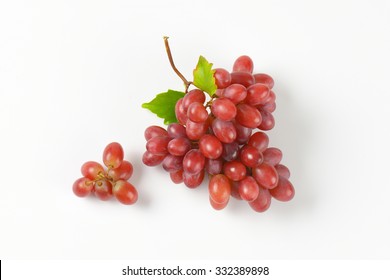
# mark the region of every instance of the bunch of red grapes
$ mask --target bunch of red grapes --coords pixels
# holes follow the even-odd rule
[[[217,210],[225,208],[231,196],[248,202],[252,209],[258,212],[263,212],[269,208],[272,197],[280,201],[290,201],[295,195],[294,187],[289,180],[290,174],[289,169],[280,163],[282,158],[282,153],[279,149],[269,146],[269,139],[265,131],[272,129],[276,123],[272,114],[276,108],[275,100],[276,96],[272,90],[274,83],[273,78],[266,74],[253,74],[253,62],[249,56],[241,56],[235,62],[231,73],[224,69],[220,68],[215,69],[214,77],[217,90],[210,100],[206,102],[206,97],[204,92],[198,89],[191,90],[176,103],[175,112],[178,122],[168,125],[167,129],[157,126],[150,126],[145,130],[146,150],[143,156],[144,165],[153,166],[161,164],[169,174],[174,183],[183,183],[190,188],[195,188],[201,185],[206,174],[210,176],[209,185],[209,198],[212,207]]]
[[[122,146],[118,143],[114,142],[107,145],[103,153],[103,162],[107,169],[97,162],[93,161],[89,161],[83,164],[81,168],[82,177],[75,181],[73,185],[73,192],[80,197],[85,197],[92,193],[101,200],[106,201],[115,196],[118,201],[124,204],[129,205],[134,204],[138,198],[138,193],[135,187],[126,180],[130,179],[133,173],[133,165],[128,161],[124,160],[124,152]]]

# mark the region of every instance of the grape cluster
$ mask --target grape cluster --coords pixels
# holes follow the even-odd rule
[[[273,78],[266,74],[253,74],[253,62],[249,56],[241,56],[235,61],[232,73],[222,68],[215,69],[214,76],[217,91],[207,103],[205,93],[199,89],[192,89],[176,103],[175,112],[178,122],[169,124],[167,129],[157,126],[150,126],[145,130],[146,150],[143,156],[143,164],[150,166],[155,166],[161,164],[169,174],[174,183],[183,183],[190,188],[196,188],[201,184],[206,174],[210,175],[209,186],[209,198],[212,207],[217,210],[223,209],[228,203],[230,196],[247,201],[254,211],[263,212],[269,208],[271,201],[271,197],[281,201],[288,201],[293,198],[295,191],[289,180],[290,173],[288,168],[280,163],[282,158],[282,152],[274,147],[269,147],[269,139],[265,131],[272,129],[276,125],[272,113],[276,110],[275,95],[272,89],[274,85]]]
[[[93,161],[89,161],[83,164],[81,168],[82,177],[76,180],[73,186],[73,190],[74,194],[80,197],[85,197],[92,193],[100,199],[104,201],[108,200],[114,195],[119,202],[128,205],[134,204],[138,198],[138,193],[135,187],[126,180],[130,179],[133,173],[133,165],[128,161],[124,160],[124,152],[122,146],[118,143],[114,142],[107,145],[103,153],[103,162],[107,169],[97,162]]]

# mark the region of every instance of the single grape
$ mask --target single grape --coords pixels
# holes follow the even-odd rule
[[[270,194],[276,199],[280,201],[284,201],[285,202],[290,200],[294,197],[295,193],[295,190],[293,186],[289,180],[284,177],[281,176],[278,183],[276,187],[270,190]]]
[[[270,113],[274,112],[276,109],[276,103],[274,102],[269,102],[271,103],[267,103],[263,105],[260,107],[261,109]]]
[[[198,102],[202,104],[205,102],[205,96],[204,92],[198,89],[192,89],[194,90],[190,90],[183,98],[183,100],[182,105],[185,111],[187,111],[190,105],[195,102]]]
[[[265,189],[260,186],[259,187],[259,193],[257,197],[254,201],[249,202],[250,207],[255,211],[258,212],[263,212],[267,210],[270,206],[271,202],[271,197],[270,193],[268,189]]]
[[[229,121],[223,121],[217,118],[213,120],[212,124],[212,128],[213,132],[215,135],[221,142],[226,143],[230,143],[234,141],[236,139],[237,133],[233,123]]]
[[[85,197],[90,194],[94,186],[94,183],[87,178],[83,177],[78,179],[74,182],[73,187],[72,189],[75,195],[79,197]]]
[[[148,166],[156,166],[162,163],[162,162],[166,155],[158,155],[151,153],[147,151],[145,151],[142,158],[143,163]]]
[[[172,172],[177,171],[183,169],[183,156],[176,156],[169,154],[164,158],[164,159],[162,163],[163,168],[168,172]]]
[[[124,156],[124,152],[122,147],[119,143],[115,142],[111,142],[113,143],[108,144],[104,150],[103,155],[103,161],[106,166],[110,168],[116,168],[120,166],[123,160]]]
[[[262,152],[268,147],[269,141],[269,137],[263,132],[255,132],[250,138],[247,144],[256,148],[261,152]]]
[[[217,210],[221,210],[225,208],[227,206],[228,202],[228,201],[224,203],[217,203],[210,197],[212,196],[209,196],[209,200],[210,204],[211,205],[213,209]]]
[[[83,176],[91,180],[94,180],[98,178],[99,176],[99,174],[103,174],[104,173],[104,169],[102,165],[97,162],[91,161],[87,161],[89,162],[84,163],[81,168],[81,172]]]
[[[189,139],[184,137],[181,137],[170,140],[170,141],[167,148],[169,153],[176,156],[184,156],[191,148],[191,143]]]
[[[275,125],[275,121],[273,116],[272,113],[266,111],[260,110],[261,118],[262,116],[262,121],[261,123],[258,127],[259,129],[267,131],[272,129]]]
[[[184,156],[183,163],[183,169],[186,173],[191,174],[196,174],[203,170],[205,163],[205,158],[201,152],[197,149],[192,149]]]
[[[105,180],[100,180],[95,183],[95,194],[99,199],[104,201],[109,200],[112,196],[112,185],[109,181]]]
[[[201,170],[199,173],[195,174],[190,174],[186,172],[183,172],[183,181],[185,185],[189,188],[195,188],[199,186],[200,186],[203,181],[204,177],[204,170]]]
[[[276,97],[275,93],[273,92],[275,91],[270,90],[268,98],[264,101],[264,104],[273,103],[275,103]]]
[[[239,182],[235,181],[231,181],[231,196],[239,200],[243,200],[242,199],[239,193]]]
[[[247,88],[247,95],[245,100],[245,104],[246,103],[253,106],[261,104],[265,104],[265,102],[268,98],[270,93],[269,88],[265,85],[257,83]]]
[[[170,172],[170,177],[173,183],[178,184],[182,183],[183,181],[183,170],[176,170],[178,171]]]
[[[171,138],[167,136],[157,136],[147,141],[146,146],[147,151],[148,151],[151,153],[158,155],[164,155],[168,154],[168,144],[171,140]]]
[[[229,121],[233,119],[236,115],[236,107],[234,103],[230,100],[227,98],[217,98],[212,102],[211,109],[212,114],[217,118],[223,121]]]
[[[223,160],[221,159],[212,159],[206,158],[205,166],[205,170],[208,174],[212,175],[216,175],[221,173],[222,172],[223,164]]]
[[[274,166],[278,164],[279,164],[282,159],[282,151],[279,149],[274,147],[270,147],[263,151],[264,162]]]
[[[186,130],[184,126],[182,124],[178,123],[172,123],[168,125],[167,130],[168,135],[172,138],[186,137]]]
[[[273,166],[263,162],[263,163],[259,165],[252,169],[252,175],[260,185],[261,186],[265,188],[270,189],[275,188],[278,182],[278,178],[279,178],[278,174],[276,170]]]
[[[240,151],[240,159],[243,164],[248,167],[255,167],[263,162],[263,157],[262,153],[260,153],[258,149],[254,147],[249,145],[246,145],[242,147]]]
[[[216,159],[221,156],[223,149],[222,144],[218,138],[212,135],[208,134],[205,134],[199,141],[199,149],[202,154],[207,158],[212,159]]]
[[[239,150],[240,148],[238,143],[237,142],[233,142],[231,143],[227,143],[223,144],[223,147],[222,158],[227,161],[231,161],[237,159],[239,156]]]
[[[130,183],[125,180],[118,180],[115,184],[112,191],[117,200],[122,203],[126,205],[131,205],[135,203],[137,201],[138,197],[138,193],[135,187]]]
[[[210,198],[216,203],[219,204],[223,204],[228,202],[230,197],[231,191],[231,185],[230,180],[226,176],[222,174],[217,174],[219,175],[212,176],[209,182],[209,188],[208,186]]]
[[[262,118],[260,113],[256,108],[252,106],[247,104],[242,103],[237,105],[237,108],[236,121],[240,124],[245,127],[251,128],[255,128],[259,126],[262,122]]]
[[[238,57],[234,63],[233,68],[233,72],[243,72],[252,73],[253,71],[253,63],[252,59],[248,56],[247,55],[243,55],[243,56]]]
[[[240,196],[243,200],[249,201],[253,201],[258,197],[259,193],[259,187],[255,179],[251,176],[247,176],[239,182],[238,189]]]
[[[189,105],[187,112],[187,115],[190,120],[197,123],[202,123],[206,121],[208,117],[208,113],[206,109],[202,104],[198,102],[195,102]]]
[[[235,104],[236,104],[244,100],[247,96],[247,92],[246,87],[240,84],[233,84],[229,86],[222,92],[222,96],[227,98],[233,102]]]
[[[267,74],[262,73],[258,73],[253,75],[256,83],[260,83],[264,84],[270,89],[272,89],[274,85],[274,81],[272,77]]]
[[[278,175],[283,177],[287,179],[289,179],[290,175],[290,171],[289,170],[286,166],[281,164],[278,164],[274,166],[276,170],[278,173]]]
[[[225,69],[221,68],[216,68],[214,74],[215,82],[217,86],[218,89],[222,89],[227,87],[230,85],[231,81],[230,73]]]
[[[180,98],[177,102],[175,106],[175,113],[176,117],[180,124],[185,125],[188,118],[187,116],[187,112],[188,111],[184,110],[183,103],[183,98]]]
[[[252,128],[249,128],[241,125],[236,121],[233,122],[237,133],[236,140],[237,143],[242,144],[246,144],[249,140],[250,137],[252,133]]]
[[[240,84],[246,87],[248,87],[255,83],[254,77],[249,73],[245,72],[234,72],[232,73],[231,74],[231,84]]]
[[[124,160],[121,165],[117,168],[113,169],[110,169],[108,172],[108,176],[112,178],[115,181],[122,179],[122,180],[126,180],[130,179],[133,173],[133,165],[128,161]]]
[[[246,168],[241,162],[237,161],[229,161],[231,162],[226,162],[223,167],[223,172],[227,177],[233,181],[239,181],[243,179],[246,175],[247,170],[246,169]]]
[[[192,121],[188,119],[186,123],[186,131],[187,137],[191,140],[198,140],[204,135],[205,135],[209,126],[207,121],[202,123],[197,123]]]
[[[163,128],[159,126],[157,126],[153,125],[155,126],[150,126],[147,128],[146,129],[144,133],[144,136],[146,140],[147,141],[157,136],[168,136],[168,135],[167,131]]]

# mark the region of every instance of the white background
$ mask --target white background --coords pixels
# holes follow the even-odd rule
[[[390,214],[389,143],[390,7],[386,1],[118,1],[2,1],[0,5],[0,229],[0,258],[133,259],[358,259],[390,259]],[[284,162],[292,172],[291,180],[296,188],[296,197],[289,203],[274,202],[265,214],[254,213],[244,202],[233,200],[224,211],[214,211],[208,204],[207,183],[194,190],[172,183],[162,168],[144,167],[140,159],[145,148],[144,129],[151,124],[162,125],[162,121],[140,106],[168,88],[182,90],[182,83],[169,66],[162,40],[162,35],[168,35],[177,66],[189,79],[199,55],[203,55],[216,66],[230,69],[236,57],[245,53],[253,58],[256,72],[266,72],[274,77],[277,97],[276,126],[269,134],[272,145],[284,151]],[[134,164],[135,173],[131,181],[139,190],[139,202],[133,206],[121,205],[115,201],[103,202],[94,198],[80,199],[71,192],[72,183],[80,176],[80,166],[87,160],[100,160],[105,145],[113,141],[122,142],[128,160]]]

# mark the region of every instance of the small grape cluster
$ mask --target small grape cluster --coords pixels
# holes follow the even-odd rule
[[[155,166],[161,164],[169,174],[174,183],[183,183],[190,188],[196,188],[201,184],[206,174],[210,175],[209,186],[209,195],[211,206],[217,210],[225,208],[231,196],[248,202],[252,209],[258,212],[263,212],[269,208],[272,197],[280,201],[288,201],[292,199],[295,193],[294,188],[289,179],[290,173],[288,168],[280,163],[282,158],[282,152],[274,147],[268,147],[269,139],[265,131],[272,129],[276,123],[272,114],[276,108],[273,78],[266,74],[253,74],[253,62],[249,56],[241,56],[235,62],[231,73],[225,69],[219,68],[215,69],[214,77],[217,90],[210,100],[206,102],[205,92],[197,88],[189,91],[176,102],[175,112],[178,123],[170,123],[166,129],[158,126],[150,126],[145,130],[146,150],[143,156],[143,164],[150,166]]]
[[[107,145],[103,153],[103,162],[107,169],[97,162],[93,161],[88,161],[82,165],[81,170],[83,177],[77,179],[73,185],[73,190],[74,194],[80,197],[86,197],[93,192],[100,200],[107,201],[114,195],[119,202],[128,205],[134,204],[138,198],[138,193],[135,187],[126,180],[130,179],[133,173],[133,165],[128,161],[124,160],[124,152],[122,147],[118,142],[114,142]]]

